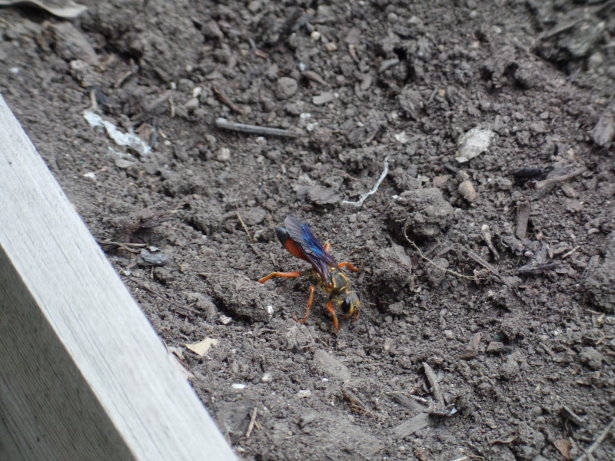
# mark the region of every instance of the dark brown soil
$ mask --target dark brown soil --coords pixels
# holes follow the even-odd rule
[[[615,10],[614,1],[329,1],[89,1],[89,11],[69,22],[29,7],[0,8],[0,89],[57,178],[166,343],[193,375],[192,384],[238,454],[247,460],[554,460],[576,458],[589,448],[613,418],[615,319],[615,168],[614,164]],[[261,285],[256,280],[274,270],[305,270],[308,264],[289,255],[276,240],[274,230],[291,213],[307,220],[339,260],[350,260],[363,270],[349,275],[363,302],[361,317],[334,332],[322,292],[306,325],[292,319],[303,314],[309,282],[305,279],[275,279]],[[118,146],[102,128],[92,128],[83,116],[89,109],[125,132],[135,131],[153,150]],[[289,129],[301,135],[295,139],[221,131],[214,124],[219,116],[240,123]],[[455,159],[460,138],[476,126],[492,143],[480,155],[462,164]],[[594,460],[615,459],[615,443],[611,432],[593,453]],[[219,341],[202,358],[184,347],[207,337]],[[374,187],[387,162],[389,174],[361,208],[350,204]]]

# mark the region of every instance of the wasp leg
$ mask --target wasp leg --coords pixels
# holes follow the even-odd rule
[[[351,263],[347,261],[345,262],[340,263],[337,265],[341,268],[342,267],[346,267],[351,270],[356,272],[361,270],[355,266]]]
[[[339,322],[337,316],[335,312],[335,308],[331,300],[327,301],[326,306],[332,317],[335,332],[339,331]]]
[[[293,278],[298,277],[302,275],[302,272],[296,271],[292,271],[294,272],[273,272],[266,276],[258,280],[258,282],[263,283],[274,277],[284,277]]]
[[[345,262],[339,263],[338,266],[339,268],[346,267],[351,270],[354,271],[360,271],[360,269],[355,266],[351,263],[347,261]],[[331,243],[327,241],[327,242],[324,243],[323,247],[327,253],[329,253],[331,248]]]
[[[300,319],[295,316],[292,316],[294,320],[300,323],[306,323],[310,315],[315,293],[316,288],[314,285],[310,285],[309,290],[309,295],[306,307],[306,309],[304,317]]]

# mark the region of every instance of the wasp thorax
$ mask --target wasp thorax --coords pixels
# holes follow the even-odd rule
[[[344,289],[349,285],[349,281],[347,277],[343,272],[336,270],[334,270],[332,276],[332,282],[333,290],[335,291],[339,291]]]

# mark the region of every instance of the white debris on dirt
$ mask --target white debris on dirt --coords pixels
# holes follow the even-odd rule
[[[459,163],[464,163],[488,150],[495,134],[492,130],[475,127],[460,137],[458,141],[458,147],[456,159]]]
[[[209,352],[210,348],[217,345],[219,341],[213,338],[206,338],[201,341],[196,343],[189,344],[185,344],[185,347],[190,350],[196,354],[200,356],[204,356]]]
[[[151,151],[151,147],[137,135],[131,132],[126,133],[121,130],[111,122],[104,120],[102,117],[91,110],[87,110],[83,112],[83,116],[92,128],[103,127],[111,139],[118,145],[128,147],[134,150],[143,156],[148,155]]]

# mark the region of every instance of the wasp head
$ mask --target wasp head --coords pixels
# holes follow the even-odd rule
[[[361,303],[358,296],[355,292],[348,292],[341,302],[339,306],[342,314],[345,318],[351,318],[355,321],[359,316]]]

